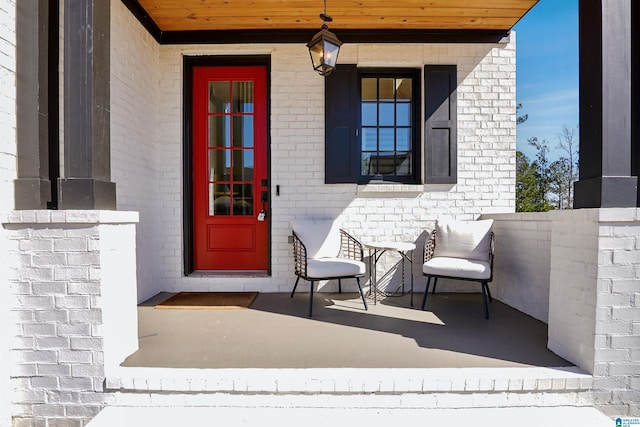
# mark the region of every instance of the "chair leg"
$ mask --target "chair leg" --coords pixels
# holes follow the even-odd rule
[[[489,300],[491,303],[493,300],[493,299],[487,282],[485,282],[484,285],[486,289]]]
[[[424,311],[429,290],[431,279],[433,277],[429,276],[428,277],[426,287],[423,298],[421,308],[422,311]]]
[[[310,283],[310,296],[309,309],[309,313],[308,317],[310,318],[312,317],[313,303],[314,284],[316,282],[312,281]]]
[[[295,291],[297,287],[298,283],[300,279],[300,276],[298,276],[295,283],[294,287],[290,296],[292,298],[293,298]]]
[[[342,279],[338,279],[338,285],[339,293],[342,293],[341,280]]]
[[[359,277],[356,277],[357,283],[360,293],[365,309],[366,310],[368,310],[368,308],[364,294],[360,283]]]
[[[488,289],[486,282],[482,282],[482,292],[484,311],[485,315],[485,319],[489,319],[489,315],[487,299],[487,294],[486,290]]]
[[[438,278],[436,277],[434,277],[434,284],[432,292],[432,294],[435,294],[437,283]]]

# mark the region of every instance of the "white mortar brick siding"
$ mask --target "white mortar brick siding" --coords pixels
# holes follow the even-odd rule
[[[32,211],[16,211],[8,214],[2,222],[8,245],[7,257],[12,270],[8,313],[11,313],[10,330],[15,336],[8,346],[15,365],[11,372],[11,387],[13,392],[10,397],[15,425],[82,425],[99,411],[107,401],[103,388],[105,377],[128,355],[137,350],[137,332],[135,248],[135,224],[138,219],[137,213],[92,211],[59,211],[55,215]]]
[[[14,208],[14,181],[17,177],[16,164],[17,149],[16,144],[16,38],[16,0],[0,0],[0,217]],[[0,328],[0,397],[0,427],[10,426],[11,420],[11,410],[10,403],[7,397],[11,395],[11,388],[9,379],[14,369],[19,372],[22,368],[13,363],[9,354],[12,341],[10,328]],[[0,253],[4,259],[0,263],[0,324],[5,325],[11,324],[9,295],[11,291],[7,284],[10,278],[9,265],[5,256],[12,244],[8,242],[4,228],[0,227]]]
[[[640,416],[640,309],[638,302],[640,275],[640,254],[637,249],[640,232],[640,209],[625,209],[591,209],[533,214],[488,215],[496,220],[496,297],[522,311],[535,316],[541,306],[548,305],[549,349],[594,375],[594,400],[599,409],[611,416]],[[538,250],[542,256],[535,256]]]
[[[138,211],[142,220],[137,227],[137,257],[140,267],[138,271],[138,281],[147,285],[140,289],[140,301],[162,291],[158,270],[162,262],[160,237],[164,229],[159,212],[165,209],[161,195],[166,190],[176,197],[182,192],[181,187],[162,187],[163,182],[169,175],[169,171],[163,169],[163,161],[161,157],[160,132],[162,95],[167,89],[160,85],[159,45],[130,12],[122,1],[112,1],[111,22],[112,27],[111,38],[111,180],[116,183],[117,210]],[[179,165],[170,165],[176,178],[182,169]]]

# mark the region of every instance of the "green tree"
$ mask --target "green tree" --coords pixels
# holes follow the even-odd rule
[[[566,209],[572,207],[570,202],[572,191],[572,185],[570,165],[569,161],[565,158],[561,158],[551,163],[548,170],[549,184],[549,193],[548,198],[553,205],[558,209]]]
[[[545,197],[543,180],[535,163],[531,164],[525,154],[520,151],[516,151],[516,212],[545,212],[553,209],[553,206],[549,204]]]

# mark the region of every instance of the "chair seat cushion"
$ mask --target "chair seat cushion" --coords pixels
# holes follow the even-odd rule
[[[364,262],[354,260],[339,258],[321,258],[317,259],[307,259],[307,276],[311,278],[326,278],[362,275],[365,273],[365,266]]]
[[[491,270],[489,262],[449,257],[435,257],[423,264],[423,274],[432,275],[456,277],[479,280],[488,279],[491,277]]]

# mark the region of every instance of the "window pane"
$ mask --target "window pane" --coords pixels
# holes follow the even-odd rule
[[[377,150],[377,144],[378,140],[377,135],[377,128],[362,128],[362,150],[370,151]]]
[[[411,175],[412,169],[412,160],[410,152],[400,152],[396,154],[396,167],[395,174],[399,176],[407,176]]]
[[[395,171],[395,152],[380,152],[378,156],[378,174],[383,175],[393,175]]]
[[[234,184],[233,189],[233,215],[253,215],[254,209],[253,189],[253,185],[249,184]]]
[[[384,151],[394,151],[394,136],[395,132],[394,128],[379,128],[379,150]]]
[[[362,169],[361,174],[364,175],[374,175],[376,174],[375,170],[375,166],[376,165],[372,164],[372,159],[373,153],[367,152],[363,152],[362,155]]]
[[[395,98],[395,79],[391,78],[379,78],[379,100],[384,101],[393,101]]]
[[[253,178],[254,165],[253,162],[253,150],[234,150],[233,155],[233,181],[251,181]]]
[[[379,105],[380,117],[380,126],[394,126],[394,103],[382,103]]]
[[[365,102],[367,103],[362,103],[361,112],[362,110],[362,116],[361,118],[363,126],[377,126],[377,103]]]
[[[411,135],[410,128],[396,128],[396,150],[408,151],[411,147]]]
[[[401,78],[396,80],[396,99],[399,101],[411,101],[412,97],[412,80],[409,78]]]
[[[229,98],[230,94],[230,83],[227,81],[223,81],[219,82],[209,82],[209,113],[226,113],[230,112],[230,102]]]
[[[253,147],[253,138],[254,134],[253,123],[253,116],[233,116],[233,147]]]
[[[222,215],[229,215],[231,199],[230,194],[229,184],[217,184],[209,183],[209,216]]]
[[[238,81],[233,83],[232,89],[233,103],[233,112],[249,113],[253,112],[254,105],[253,92],[254,85],[252,81]]]
[[[411,103],[397,103],[396,106],[396,126],[410,126],[411,114]]]
[[[209,147],[219,147],[230,147],[229,116],[209,116]]]
[[[361,78],[361,85],[362,101],[377,101],[377,78]]]
[[[225,181],[229,180],[229,171],[230,165],[229,150],[209,150],[209,173],[208,177],[209,181]]]

